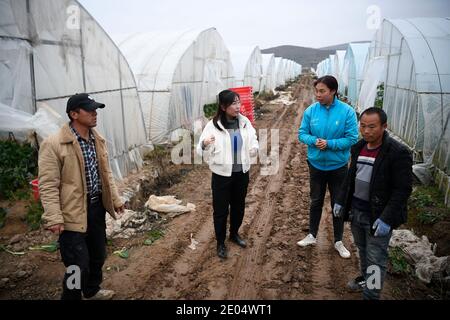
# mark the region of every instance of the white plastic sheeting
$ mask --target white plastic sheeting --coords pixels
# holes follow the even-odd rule
[[[303,71],[303,67],[302,65],[297,63],[296,66],[296,70],[295,74],[296,76],[301,75]],[[308,71],[312,72],[315,72],[313,68],[309,68],[311,69]]]
[[[335,61],[334,72],[334,76],[338,82],[339,87],[338,88],[339,93],[343,94],[344,92],[344,88],[343,84],[342,75],[344,63],[344,59],[346,54],[346,50],[337,50],[335,56],[334,55]]]
[[[299,64],[293,61],[292,60],[291,77],[293,79],[295,78],[302,73],[302,65]]]
[[[262,91],[269,92],[273,91],[275,89],[276,85],[276,75],[275,62],[275,58],[274,54],[262,54],[263,76],[263,82]]]
[[[318,64],[317,68],[316,73],[318,77],[322,77],[328,74],[330,69],[330,58],[326,58],[328,59],[323,60]]]
[[[295,63],[291,60],[287,59],[287,62],[285,66],[285,75],[286,81],[291,80],[295,77],[294,70],[294,65]]]
[[[276,81],[276,85],[277,87],[284,84],[285,79],[284,78],[284,59],[280,57],[276,57],[275,59],[275,63],[276,77],[275,76]]]
[[[158,144],[167,142],[172,132],[180,128],[192,129],[193,121],[204,117],[203,108],[205,104],[215,102],[217,94],[222,90],[234,86],[233,70],[229,51],[225,45],[222,38],[215,28],[211,28],[204,30],[195,30],[167,33],[153,33],[149,32],[131,35],[122,41],[118,41],[120,48],[128,60],[135,75],[144,115],[145,124],[152,142]]]
[[[263,83],[263,77],[264,75],[263,70],[262,57],[260,49],[257,45],[256,47],[232,47],[228,49],[230,49],[235,79],[235,86],[239,87],[242,86],[251,86],[253,89],[253,93],[258,92],[261,90]]]
[[[383,81],[386,73],[386,58],[382,56],[380,57],[376,57],[367,62],[365,75],[360,91],[359,98],[357,104],[357,110],[361,112],[370,107],[373,107],[376,99],[378,85]]]
[[[98,129],[107,139],[112,169],[115,176],[120,178],[132,170],[140,167],[142,161],[138,149],[147,142],[140,103],[134,79],[126,61],[109,37],[88,12],[77,1],[61,0],[1,0],[0,5],[0,102],[17,110],[33,115],[43,107],[53,110],[68,120],[65,112],[67,99],[76,92],[87,92],[95,99],[106,104],[106,108],[100,111]]]
[[[29,113],[16,109],[0,103],[0,137],[6,137],[9,132],[13,132],[16,139],[18,139],[22,141],[34,139],[34,133],[36,133],[40,141],[57,132],[64,122],[61,116],[49,108],[41,107],[33,116]]]
[[[449,125],[450,103],[450,18],[413,18],[411,19],[385,19],[376,33],[369,50],[369,59],[383,55],[387,60],[384,81],[385,86],[383,108],[388,115],[390,129],[404,141],[413,148],[418,156],[416,160],[422,160],[429,165],[433,164],[441,179],[440,185],[446,192],[446,199],[449,204],[450,182],[450,130]]]
[[[341,77],[344,72],[344,63],[346,52],[345,50],[337,50],[334,54],[330,54],[328,58],[323,60],[317,64],[317,69],[316,74],[320,77],[327,75],[331,75],[331,76],[335,77],[338,82],[339,87],[338,88],[339,93],[343,94],[345,90],[345,80]]]
[[[301,74],[302,70],[302,66],[299,64],[291,60],[278,57],[274,57],[275,71],[276,74],[275,79],[276,86],[284,85],[287,81],[291,80]]]
[[[364,67],[369,49],[370,43],[349,43],[344,60],[344,64],[341,76],[341,80],[345,88],[345,92],[349,102],[353,105],[355,105],[358,99],[358,94],[359,94],[362,82],[364,79]]]
[[[292,78],[292,72],[291,74],[292,66],[292,61],[288,59],[286,59],[285,62],[285,67],[284,76],[286,82]]]
[[[328,69],[327,67],[326,75],[331,75],[335,76],[336,74],[335,54],[330,54],[329,56],[329,60]]]
[[[286,74],[286,80],[292,80],[302,73],[301,69],[302,67],[302,66],[294,61],[288,59],[287,61]]]

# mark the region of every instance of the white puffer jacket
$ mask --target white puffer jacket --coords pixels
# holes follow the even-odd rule
[[[222,176],[231,176],[232,172],[232,149],[230,135],[228,131],[223,126],[219,119],[218,124],[223,130],[221,131],[216,128],[211,120],[206,125],[200,137],[196,150],[197,152],[209,165],[210,170],[215,173]],[[249,171],[251,164],[256,163],[256,158],[259,147],[256,132],[248,118],[240,114],[238,115],[239,124],[239,128],[242,139],[241,159],[243,171],[245,173]],[[202,142],[213,134],[215,138],[215,142],[207,146],[205,150],[202,150]]]

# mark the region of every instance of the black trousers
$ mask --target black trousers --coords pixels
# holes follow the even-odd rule
[[[95,203],[88,204],[88,215],[87,232],[83,233],[70,231],[63,231],[59,238],[60,250],[62,260],[66,268],[66,271],[63,282],[63,287],[62,300],[81,300],[81,292],[85,298],[93,297],[100,289],[100,285],[103,279],[102,268],[106,258],[106,228],[105,215],[106,213],[101,200]],[[71,266],[77,266],[81,272],[80,288],[74,288],[74,274],[73,270],[67,269]]]
[[[225,243],[227,219],[229,212],[230,214],[230,235],[237,234],[242,223],[245,211],[245,200],[247,193],[247,189],[249,182],[249,172],[245,173],[241,172],[233,172],[231,177],[222,176],[212,173],[212,179],[211,183],[213,200],[213,216],[216,239],[218,244],[222,244]]]
[[[329,190],[331,199],[331,212],[335,202],[335,198],[342,185],[347,174],[348,169],[347,165],[337,169],[329,171],[320,170],[312,166],[308,161],[310,176],[310,197],[311,201],[310,208],[310,232],[315,238],[317,235],[322,213],[322,209],[326,192],[327,185]],[[342,218],[335,218],[333,215],[333,220],[334,238],[335,242],[342,240],[344,223]]]

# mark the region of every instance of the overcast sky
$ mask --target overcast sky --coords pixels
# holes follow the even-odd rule
[[[436,17],[450,17],[450,0],[276,0],[226,0],[221,1],[211,0],[78,0],[87,9],[107,32],[114,38],[127,34],[144,31],[169,30],[184,30],[192,28],[204,28],[215,27],[222,36],[227,46],[250,46],[259,45],[261,49],[281,45],[294,45],[318,48],[352,41],[371,40],[374,33],[379,11],[381,18]]]

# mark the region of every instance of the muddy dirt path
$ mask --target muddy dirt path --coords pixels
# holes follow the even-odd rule
[[[216,256],[216,245],[212,218],[211,173],[206,165],[197,165],[190,169],[180,182],[167,189],[164,193],[195,204],[197,211],[176,217],[168,223],[165,235],[150,246],[142,245],[145,236],[120,242],[129,248],[130,257],[126,260],[110,254],[105,264],[103,288],[116,290],[116,299],[360,299],[360,294],[347,292],[345,288],[347,281],[358,274],[358,259],[349,228],[345,227],[344,242],[352,254],[351,259],[342,259],[334,249],[331,212],[328,196],[324,208],[317,246],[301,248],[295,243],[308,234],[309,216],[309,174],[306,159],[306,147],[298,142],[297,133],[304,109],[312,102],[312,77],[303,77],[300,82],[293,85],[287,90],[293,98],[287,99],[278,99],[264,105],[256,122],[257,130],[268,129],[270,143],[272,135],[279,135],[279,156],[278,171],[271,175],[262,175],[261,170],[267,169],[267,164],[252,165],[244,221],[239,234],[249,242],[247,248],[243,249],[228,241],[229,258],[223,261]],[[0,290],[0,299],[17,298],[33,298],[59,299],[60,285],[64,269],[56,253],[33,253],[28,256],[28,265],[35,273],[15,288],[7,291]],[[13,272],[19,261],[4,263]],[[198,243],[194,251],[190,246],[192,236]]]
[[[353,249],[351,259],[343,260],[333,248],[331,215],[328,204],[324,211],[317,247],[300,248],[295,243],[307,234],[309,210],[309,176],[306,160],[306,147],[298,143],[297,130],[305,107],[309,105],[312,95],[311,79],[305,78],[291,89],[295,97],[292,105],[281,103],[263,106],[263,116],[256,123],[257,129],[279,129],[279,170],[274,175],[260,175],[261,165],[253,166],[247,200],[246,214],[240,234],[248,241],[248,247],[243,249],[228,241],[229,258],[223,262],[216,255],[212,215],[210,183],[211,174],[206,166],[201,166],[190,172],[184,181],[168,190],[166,194],[174,194],[197,205],[197,211],[177,218],[169,225],[169,230],[164,238],[151,247],[134,248],[131,254],[132,258],[124,270],[108,276],[104,286],[116,290],[119,298],[170,299],[359,299],[360,295],[346,292],[345,284],[352,276],[357,274],[357,260],[355,248],[351,243],[349,230],[347,228],[344,242]],[[189,248],[191,234],[199,244],[195,250]]]

